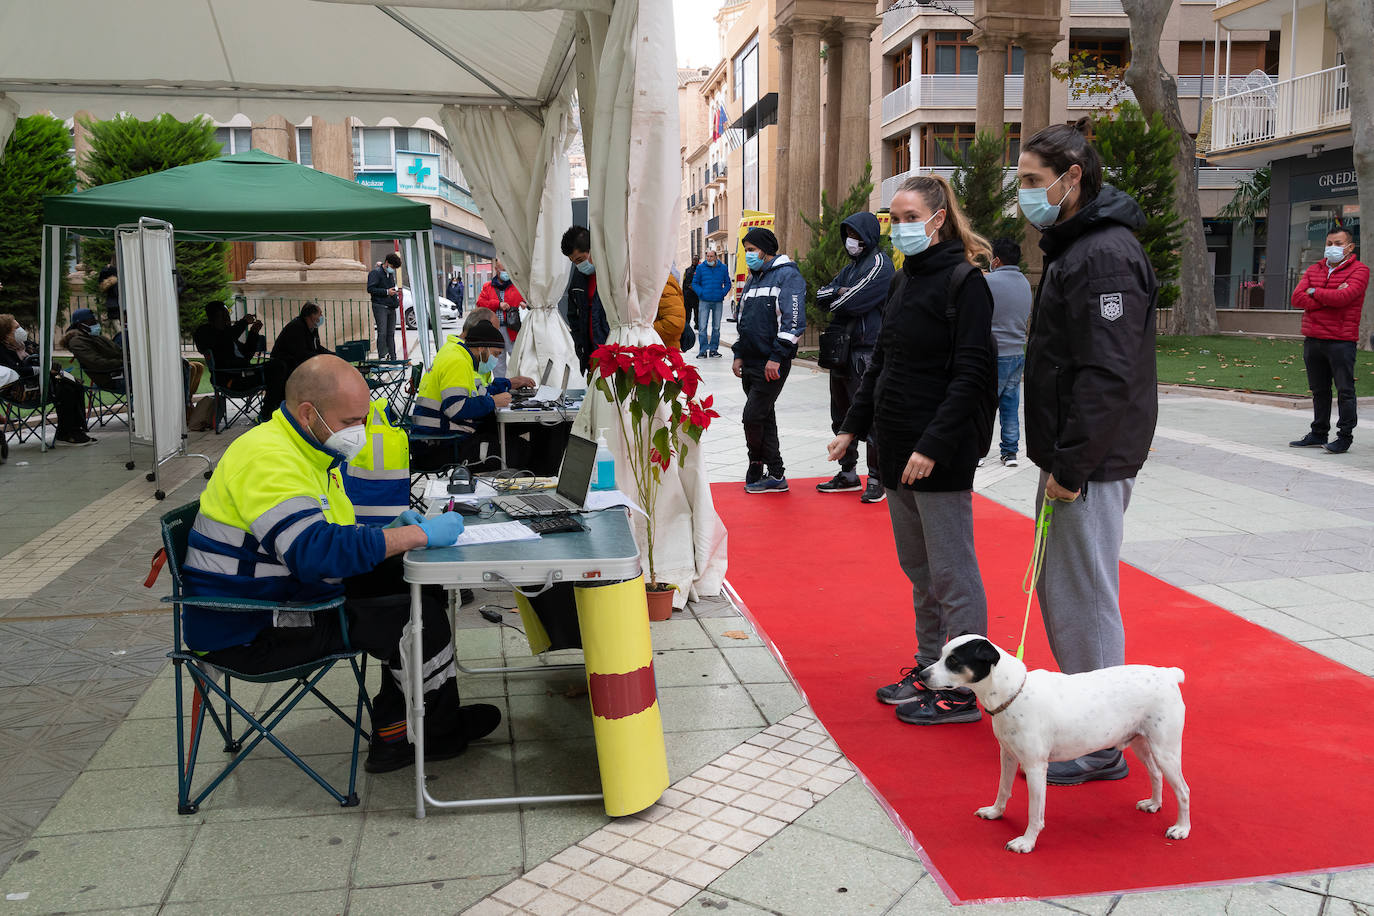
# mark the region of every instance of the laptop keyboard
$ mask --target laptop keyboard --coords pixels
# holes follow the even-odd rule
[[[567,512],[569,507],[561,500],[545,494],[529,494],[521,498],[530,508],[541,511]]]

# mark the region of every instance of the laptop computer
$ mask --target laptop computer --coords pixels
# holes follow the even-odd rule
[[[533,397],[540,387],[547,386],[551,377],[553,366],[553,359],[548,359],[546,363],[539,381],[535,387],[525,388],[513,388],[511,391],[514,403],[518,403],[519,401],[526,400]]]
[[[560,467],[556,492],[551,494],[545,492],[535,493],[507,494],[497,497],[494,501],[497,507],[514,518],[526,518],[577,513],[582,511],[585,504],[594,465],[597,447],[595,442],[576,435],[571,435]]]
[[[552,367],[551,360],[545,371],[545,379],[535,391],[528,395],[522,396],[513,396],[511,409],[556,409],[563,406],[567,395],[568,385],[570,378],[570,367],[565,364],[563,370],[561,388],[556,391],[547,385],[547,377]]]

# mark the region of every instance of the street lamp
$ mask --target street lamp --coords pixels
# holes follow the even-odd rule
[[[904,9],[914,8],[933,9],[959,17],[976,28],[978,24],[962,14],[951,5],[940,0],[898,0],[884,11],[884,13]]]

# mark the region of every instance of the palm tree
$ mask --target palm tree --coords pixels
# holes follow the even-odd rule
[[[1234,219],[1238,229],[1252,229],[1255,219],[1267,213],[1270,185],[1270,167],[1264,166],[1255,170],[1251,177],[1238,183],[1232,198],[1218,213],[1220,217]]]

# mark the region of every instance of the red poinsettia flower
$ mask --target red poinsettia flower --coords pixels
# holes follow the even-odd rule
[[[668,348],[667,351],[667,357],[669,362],[674,369],[679,369],[684,366],[684,361],[680,350]]]
[[[704,430],[708,428],[712,419],[719,417],[719,413],[710,408],[713,402],[713,396],[709,396],[702,402],[688,401],[688,420],[690,424]]]
[[[649,347],[626,349],[633,352],[632,359],[632,370],[637,383],[643,385],[651,384],[660,378],[661,360],[655,357]]]
[[[678,381],[684,394],[690,399],[695,397],[700,381],[700,374],[698,370],[691,366],[683,366],[678,373]]]

